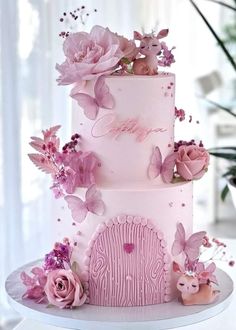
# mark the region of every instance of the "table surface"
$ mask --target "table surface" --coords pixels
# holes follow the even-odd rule
[[[236,330],[236,297],[234,293],[231,303],[228,308],[221,313],[216,316],[202,322],[191,325],[176,328],[176,330],[203,330],[207,329],[222,330],[222,324],[226,330]],[[25,319],[19,324],[15,328],[15,330],[32,330],[30,329],[37,330],[68,330],[65,328],[57,327],[45,324],[31,320]],[[234,282],[236,281],[236,267],[230,267],[225,263],[220,263],[219,266],[230,275]],[[236,240],[231,239],[223,240],[227,245],[232,255],[236,258]]]

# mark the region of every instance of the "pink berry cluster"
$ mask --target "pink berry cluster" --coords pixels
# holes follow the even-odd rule
[[[174,143],[174,151],[177,152],[180,147],[184,145],[187,146],[193,145],[201,147],[205,147],[204,146],[201,140],[198,145],[194,139],[193,139],[189,141],[179,140],[179,141]]]
[[[71,136],[71,141],[65,144],[62,149],[63,153],[76,152],[76,147],[79,143],[79,141],[81,137],[78,133],[75,134]]]
[[[185,120],[185,111],[182,109],[177,109],[177,107],[175,107],[175,116],[176,120],[178,118],[180,122]]]

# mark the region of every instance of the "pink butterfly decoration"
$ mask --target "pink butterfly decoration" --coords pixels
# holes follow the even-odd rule
[[[125,251],[125,252],[129,254],[133,252],[134,248],[134,243],[124,243],[123,247]]]
[[[97,80],[94,87],[94,91],[95,97],[93,97],[85,93],[81,93],[79,92],[77,87],[73,88],[70,96],[76,100],[77,100],[78,104],[84,109],[84,113],[86,117],[92,120],[96,119],[99,109],[99,107],[107,109],[112,109],[114,106],[114,99],[110,92],[109,88],[105,83],[105,76],[100,76]]]
[[[97,215],[103,215],[105,211],[105,205],[101,198],[101,194],[96,188],[96,184],[92,184],[88,189],[85,196],[85,201],[84,201],[78,197],[68,195],[64,197],[67,203],[69,208],[71,211],[72,217],[75,221],[80,223],[84,221],[88,213],[89,212],[90,212]]]
[[[148,169],[148,175],[150,179],[154,179],[160,175],[165,183],[170,183],[173,177],[173,173],[175,165],[175,161],[177,156],[176,153],[172,153],[165,158],[163,162],[162,160],[162,156],[159,147],[155,147],[153,151]]]
[[[177,224],[177,229],[175,234],[175,238],[174,242],[172,246],[172,256],[176,256],[183,252],[188,258],[188,259],[192,261],[198,259],[200,251],[199,251],[203,241],[203,237],[206,235],[206,231],[202,231],[192,234],[186,241],[186,235],[185,230],[181,222]]]

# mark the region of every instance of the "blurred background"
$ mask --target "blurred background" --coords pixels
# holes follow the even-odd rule
[[[196,228],[207,228],[210,234],[220,237],[236,238],[236,214],[233,198],[236,204],[236,190],[234,177],[236,176],[236,1],[182,0],[98,0],[83,1],[65,0],[9,0],[1,3],[0,12],[0,183],[0,329],[10,329],[11,322],[15,322],[18,317],[8,306],[4,292],[4,280],[8,273],[23,264],[41,257],[51,249],[50,233],[49,229],[54,201],[49,190],[50,180],[33,166],[27,156],[30,149],[28,143],[31,135],[39,135],[41,130],[57,124],[62,124],[61,137],[64,141],[70,139],[71,123],[71,100],[65,87],[58,87],[56,83],[57,74],[54,64],[63,62],[62,40],[58,35],[64,27],[60,22],[63,12],[73,10],[84,5],[89,12],[98,11],[87,17],[85,27],[80,24],[73,28],[89,31],[92,25],[97,24],[107,26],[112,30],[131,38],[133,30],[143,30],[147,33],[156,28],[160,29],[168,27],[170,31],[167,41],[169,46],[176,46],[175,54],[176,62],[171,69],[177,76],[176,107],[186,110],[186,122],[176,123],[176,139],[202,139],[206,148],[228,147],[224,149],[211,149],[213,154],[210,169],[205,177],[199,182],[195,182],[194,223]],[[227,194],[229,185],[232,192]]]

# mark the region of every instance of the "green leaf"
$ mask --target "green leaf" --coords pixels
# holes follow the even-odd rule
[[[235,150],[236,152],[236,147],[232,146],[227,146],[225,147],[216,147],[209,149],[209,151],[222,150]]]
[[[121,59],[121,63],[122,61],[123,63],[128,65],[128,64],[132,63],[131,62],[128,58],[124,57]]]
[[[200,10],[198,6],[197,6],[193,0],[189,0],[190,2],[201,17],[209,29],[212,34],[219,44],[219,45],[224,53],[228,59],[228,60],[236,72],[236,64],[233,58],[229,52],[220,38],[214,30],[206,18]]]
[[[215,3],[228,8],[234,11],[236,11],[236,8],[228,4],[221,1],[215,0],[206,0],[214,3]],[[236,1],[235,2],[236,4]]]
[[[228,177],[228,176],[232,177],[236,176],[236,169],[234,168],[231,169],[231,167],[228,171],[223,174],[223,177]]]
[[[224,153],[216,152],[210,152],[211,155],[216,157],[228,160],[235,161],[236,161],[236,153],[234,154],[230,153],[226,153],[222,152]]]
[[[221,193],[221,197],[222,201],[225,201],[225,199],[228,193],[229,193],[229,189],[227,184],[222,191]]]
[[[74,273],[78,273],[78,264],[75,260],[72,264],[71,269]]]

